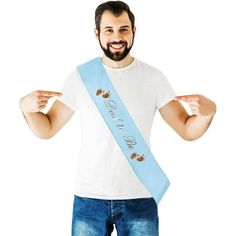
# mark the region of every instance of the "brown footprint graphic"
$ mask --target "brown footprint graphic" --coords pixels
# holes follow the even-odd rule
[[[107,98],[110,97],[110,91],[106,92],[102,89],[101,88],[96,91],[96,96],[99,96],[101,93],[103,98]]]
[[[144,159],[144,154],[140,156],[137,152],[135,152],[131,154],[131,159],[138,158],[135,160],[139,161],[143,161]]]

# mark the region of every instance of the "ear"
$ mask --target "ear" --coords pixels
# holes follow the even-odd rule
[[[94,32],[97,39],[98,39],[99,35],[99,32],[95,27]]]
[[[136,26],[134,26],[133,28],[133,32],[135,35],[136,30]]]

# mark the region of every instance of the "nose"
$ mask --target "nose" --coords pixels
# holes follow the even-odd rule
[[[114,32],[113,37],[113,41],[120,42],[118,41],[122,40],[122,36],[119,30],[115,31]]]

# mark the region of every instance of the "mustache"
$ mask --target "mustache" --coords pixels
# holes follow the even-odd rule
[[[127,46],[127,42],[126,41],[122,41],[116,42],[118,41],[114,41],[107,44],[108,45],[114,44],[112,45],[117,44],[126,44]]]

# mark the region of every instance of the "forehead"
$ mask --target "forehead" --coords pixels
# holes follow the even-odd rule
[[[101,19],[100,26],[101,28],[108,27],[120,27],[126,25],[130,26],[131,28],[131,22],[129,18],[128,14],[125,10],[120,16],[116,16],[114,15],[109,11],[107,10],[103,12]]]

